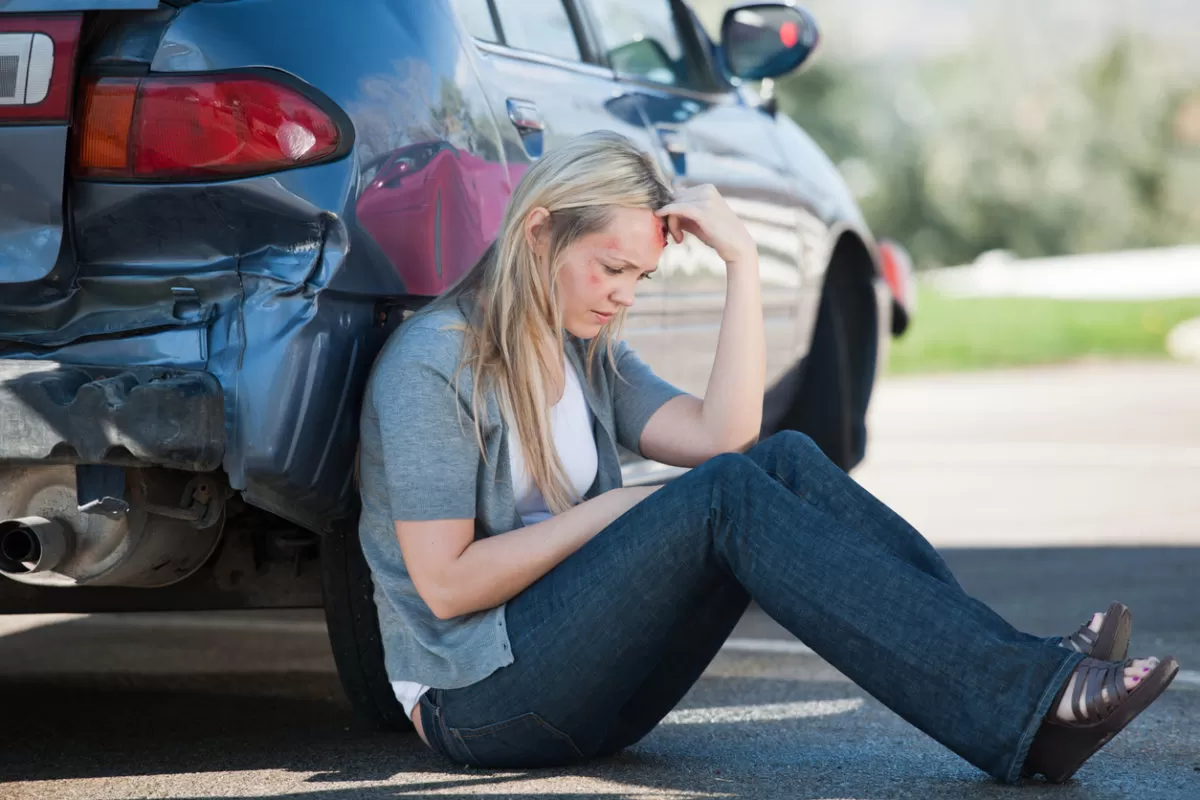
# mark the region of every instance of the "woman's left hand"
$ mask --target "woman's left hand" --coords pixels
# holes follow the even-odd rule
[[[721,259],[729,264],[758,260],[756,244],[743,222],[732,210],[713,185],[705,184],[685,189],[678,193],[673,201],[656,212],[658,216],[666,219],[669,234],[677,243],[682,242],[685,233],[692,233],[702,242],[715,250]]]

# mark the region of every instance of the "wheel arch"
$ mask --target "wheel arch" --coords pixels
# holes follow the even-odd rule
[[[780,429],[799,430],[811,436],[831,459],[848,471],[864,459],[866,446],[866,415],[879,361],[881,321],[876,289],[880,267],[868,239],[852,227],[844,226],[835,232],[823,278],[819,304],[806,354],[787,375],[769,391],[764,399],[764,435]]]

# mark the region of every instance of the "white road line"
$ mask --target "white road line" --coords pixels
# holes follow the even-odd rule
[[[814,651],[799,641],[766,639],[738,638],[728,639],[721,650],[749,653],[805,655],[815,655]],[[1171,687],[1193,691],[1200,691],[1200,671],[1180,669]]]
[[[189,613],[161,612],[140,613],[58,614],[40,614],[0,616],[0,637],[38,628],[71,623],[93,628],[159,629],[166,630],[220,630],[240,632],[263,632],[294,633],[324,635],[327,628],[323,620],[287,619],[265,619],[252,616],[237,618],[233,616],[207,616]]]
[[[239,632],[270,632],[326,635],[327,629],[324,620],[290,620],[215,618],[191,617],[180,615],[141,615],[105,614],[89,618],[88,622],[95,625],[149,629],[225,630]]]
[[[823,717],[855,711],[865,704],[861,697],[835,700],[819,701],[804,701],[771,704],[685,709],[670,712],[661,722],[666,725],[693,724],[711,724],[745,722],[760,722]]]
[[[0,637],[48,625],[75,622],[90,626],[119,628],[215,630],[292,633],[324,636],[327,629],[323,620],[280,620],[248,618],[238,619],[231,616],[209,617],[169,613],[119,614],[75,614],[21,615],[0,616]],[[727,652],[796,655],[815,655],[814,651],[802,642],[794,640],[735,637],[727,640],[721,649]],[[1200,671],[1180,670],[1172,686],[1193,691],[1200,691]]]
[[[89,615],[83,614],[22,614],[0,616],[0,637],[7,636],[52,625],[78,620],[86,619]]]
[[[1190,670],[1181,670],[1178,673],[1173,683],[1173,687],[1177,687],[1200,690],[1200,671]]]
[[[792,640],[759,639],[747,638],[729,638],[721,649],[730,651],[756,653],[777,653],[800,655],[810,655],[815,654],[813,650],[801,642]]]

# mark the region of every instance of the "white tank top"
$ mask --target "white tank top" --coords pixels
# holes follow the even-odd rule
[[[564,469],[577,496],[582,497],[595,481],[598,467],[598,458],[592,428],[592,420],[579,380],[564,354],[564,366],[566,381],[563,396],[551,409],[551,424],[553,440]],[[552,516],[540,491],[534,486],[525,466],[524,455],[515,427],[509,426],[508,431],[508,449],[516,509],[525,525],[531,525]],[[392,681],[392,686],[395,694],[409,718],[420,697],[431,687],[407,681]]]

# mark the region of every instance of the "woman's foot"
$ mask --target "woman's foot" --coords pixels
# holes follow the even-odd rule
[[[1055,711],[1055,717],[1061,722],[1069,722],[1085,718],[1087,711],[1085,704],[1087,699],[1087,692],[1082,693],[1077,708],[1077,714],[1072,713],[1072,699],[1075,695],[1075,684],[1080,678],[1078,670],[1071,678],[1059,704]],[[1154,657],[1139,659],[1133,659],[1128,662],[1123,672],[1123,681],[1126,691],[1133,691],[1142,679],[1152,671],[1159,663],[1159,659]],[[1110,696],[1110,690],[1106,686],[1102,691],[1105,700],[1112,703],[1118,699]]]
[[[1136,659],[1122,662],[1102,661],[1085,656],[1079,663],[1070,679],[1057,696],[1055,709],[1047,715],[1034,738],[1021,772],[1023,778],[1041,774],[1051,783],[1066,781],[1093,755],[1160,697],[1178,673],[1180,667],[1173,657]]]
[[[1059,639],[1058,645],[1104,661],[1124,661],[1127,655],[1132,625],[1132,615],[1129,609],[1118,601],[1110,604],[1106,612],[1094,614],[1089,622],[1082,625],[1070,635]]]

